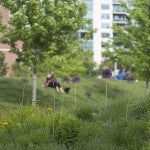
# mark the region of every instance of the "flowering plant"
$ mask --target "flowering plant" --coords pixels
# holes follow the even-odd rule
[[[110,69],[106,69],[102,71],[102,77],[106,79],[106,95],[105,104],[105,108],[106,110],[107,102],[108,92],[107,87],[108,89],[107,85],[108,87],[107,83],[107,79],[111,77],[112,75],[112,73]]]
[[[76,76],[73,76],[72,79],[72,83],[80,83],[80,77]]]
[[[70,78],[66,76],[65,75],[62,79],[62,83],[63,82],[69,83],[70,82]]]
[[[84,94],[87,98],[91,98],[92,97],[92,93],[90,91],[86,91]]]
[[[105,78],[110,78],[112,75],[112,73],[110,69],[106,69],[102,71],[102,77]]]

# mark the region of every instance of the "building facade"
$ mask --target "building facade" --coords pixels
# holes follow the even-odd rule
[[[83,38],[86,35],[87,29],[91,28],[92,29],[96,30],[96,31],[93,36],[93,38],[84,43],[83,46],[86,49],[91,49],[93,52],[93,60],[96,62],[97,66],[103,61],[102,53],[105,49],[105,44],[109,42],[109,41],[114,35],[112,27],[113,23],[115,23],[118,25],[122,26],[126,25],[128,18],[127,19],[127,14],[125,9],[121,7],[121,3],[117,0],[80,0],[86,3],[87,7],[87,12],[85,18],[88,19],[92,20],[92,24],[90,25],[86,25],[81,29],[77,33],[79,38]],[[6,62],[9,69],[8,76],[11,71],[11,67],[12,63],[14,63],[17,57],[17,56],[9,52],[10,48],[8,45],[0,44],[0,51],[2,51],[5,55],[5,62]],[[9,10],[6,9],[0,6],[0,11],[3,17],[2,20],[5,22],[9,21]],[[123,0],[127,3],[130,3],[134,0]],[[18,43],[18,45],[21,49],[21,43]],[[2,36],[1,33],[0,36]]]
[[[0,42],[0,51],[4,53],[5,57],[5,62],[7,65],[8,69],[7,76],[9,76],[11,72],[11,69],[12,65],[15,61],[17,57],[15,54],[9,52],[10,48],[9,45],[5,44],[1,44]],[[0,12],[2,15],[2,21],[4,22],[8,22],[9,20],[9,10],[1,6],[0,7]],[[2,36],[1,32],[0,35],[1,36]]]
[[[114,33],[112,27],[113,23],[114,23],[120,26],[123,26],[127,24],[127,15],[126,11],[121,5],[120,1],[118,0],[81,0],[87,4],[87,13],[86,18],[92,20],[92,28],[95,29],[96,29],[96,33],[94,33],[93,37],[94,38],[84,43],[83,46],[85,49],[88,48],[92,50],[94,55],[93,58],[97,65],[99,65],[103,60],[102,53],[105,49],[105,45],[109,42],[112,37],[113,39]],[[86,34],[86,27],[85,29],[79,30],[79,35],[84,35],[85,32]],[[123,0],[127,3],[130,3],[134,0]],[[83,36],[78,36],[81,37]],[[116,45],[119,46],[121,45]]]
[[[5,57],[5,63],[6,63],[8,68],[8,72],[7,72],[6,76],[10,76],[12,71],[11,72],[12,68],[12,65],[15,61],[16,63],[16,60],[17,56],[13,53],[10,52],[10,46],[6,44],[1,44],[0,42],[0,51],[4,53]],[[2,21],[4,22],[8,22],[10,17],[10,15],[9,10],[1,6],[0,7],[0,13],[2,16]],[[19,41],[16,43],[17,47],[21,49],[22,47],[22,42]],[[2,36],[1,32],[0,35],[1,36]]]

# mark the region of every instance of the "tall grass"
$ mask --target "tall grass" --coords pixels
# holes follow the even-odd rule
[[[23,85],[20,78],[4,78],[0,80],[1,85],[0,90],[1,97],[0,98],[0,149],[4,150],[7,149],[18,150],[22,149],[25,150],[36,149],[73,150],[102,150],[148,150],[149,132],[149,124],[150,98],[144,96],[144,87],[142,83],[143,82],[130,84],[123,82],[108,80],[108,89],[107,106],[105,109],[105,83],[103,80],[95,79],[82,79],[78,86],[78,92],[76,93],[77,99],[77,107],[75,111],[74,108],[74,86],[71,82],[67,85],[71,87],[70,95],[64,95],[55,93],[55,90],[47,88],[41,86],[43,79],[38,79],[37,100],[37,107],[31,107],[31,87],[30,83],[24,88],[23,103],[21,102]],[[89,98],[84,95],[85,91],[90,91],[93,95]],[[54,94],[55,96],[55,104],[54,101]]]

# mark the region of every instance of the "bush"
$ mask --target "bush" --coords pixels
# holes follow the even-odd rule
[[[87,121],[92,121],[94,117],[93,114],[94,113],[98,111],[98,109],[93,106],[85,105],[84,106],[82,105],[78,108],[77,109],[75,112],[76,116],[80,119]]]
[[[62,144],[66,146],[68,148],[74,144],[77,140],[77,137],[79,133],[79,129],[81,124],[80,120],[75,117],[72,115],[70,115],[66,113],[57,113],[55,114],[54,114],[53,118],[50,119],[52,119],[50,123],[50,134],[52,138],[53,136],[53,139],[51,140],[53,140],[58,144]]]
[[[81,126],[80,131],[78,137],[78,143],[86,143],[95,138],[103,139],[104,131],[103,133],[104,128],[102,124],[96,123],[87,122],[85,123]]]
[[[111,142],[110,140],[107,140],[104,138],[95,137],[93,138],[88,141],[83,141],[82,143],[78,143],[74,146],[73,150],[125,150],[125,148],[117,145],[116,144]]]
[[[103,108],[101,111],[101,114],[99,115],[99,119],[105,122],[110,121],[115,122],[113,121],[120,120],[121,117],[125,117],[126,116],[127,102],[125,99],[124,101],[122,97],[120,100],[116,101],[112,101],[112,103],[105,108],[107,109]]]
[[[92,110],[91,109],[86,107],[87,108],[78,109],[76,113],[76,116],[81,119],[84,120],[92,121],[91,120],[93,119]]]
[[[16,62],[16,63],[12,65],[12,75],[16,77],[21,77],[30,76],[31,74],[31,72],[28,66],[26,66],[18,62]]]
[[[150,111],[150,105],[148,101],[148,100],[144,102],[141,102],[138,104],[132,106],[132,108],[129,113],[130,117],[134,118],[138,120],[143,119],[148,119],[149,115],[148,117],[148,111]]]

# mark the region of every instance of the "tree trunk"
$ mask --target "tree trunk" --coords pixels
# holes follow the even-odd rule
[[[116,71],[118,69],[117,64],[117,62],[114,62],[114,71]]]
[[[37,67],[33,68],[33,83],[32,96],[32,106],[35,106],[36,102],[36,95],[37,81],[37,72],[36,68]]]
[[[150,94],[149,93],[149,78],[147,78],[146,81],[146,95]]]

